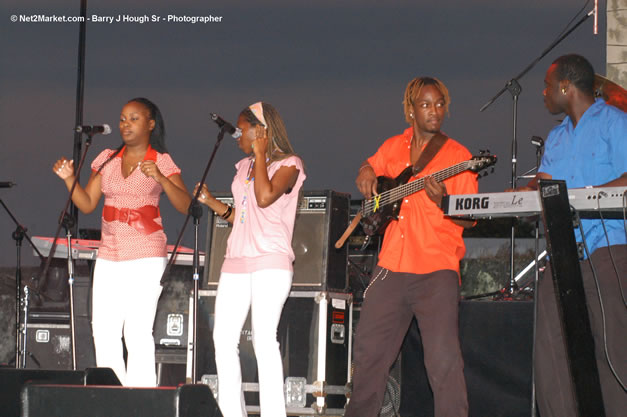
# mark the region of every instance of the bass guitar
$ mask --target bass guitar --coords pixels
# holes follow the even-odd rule
[[[409,166],[395,178],[381,176],[377,177],[377,195],[363,201],[360,209],[353,221],[345,233],[335,245],[337,249],[342,246],[358,222],[362,225],[364,232],[369,236],[382,233],[390,222],[398,219],[402,199],[424,189],[426,176],[408,182],[413,175],[413,166]],[[452,166],[429,175],[440,182],[466,171],[478,172],[495,164],[497,160],[496,155],[481,154],[470,159],[456,164]]]

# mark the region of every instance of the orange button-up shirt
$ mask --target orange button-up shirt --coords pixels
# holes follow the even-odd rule
[[[444,215],[442,210],[428,198],[425,191],[421,190],[403,199],[398,221],[393,221],[387,226],[379,258],[378,265],[394,272],[424,274],[447,269],[459,272],[459,262],[466,252],[462,236],[463,227],[457,225]],[[410,155],[413,130],[410,126],[402,134],[387,139],[372,157],[368,159],[377,176],[383,175],[394,179],[411,164]],[[469,151],[457,141],[449,138],[440,150],[424,169],[410,181],[429,175],[471,158]],[[476,173],[466,171],[443,181],[449,194],[468,194],[477,193],[478,189]]]

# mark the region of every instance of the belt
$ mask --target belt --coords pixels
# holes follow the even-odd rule
[[[148,235],[164,228],[153,220],[160,217],[159,207],[148,205],[136,209],[120,208],[105,205],[103,209],[103,219],[108,222],[117,221],[128,224],[139,232]]]

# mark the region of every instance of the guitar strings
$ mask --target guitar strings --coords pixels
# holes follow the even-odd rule
[[[422,177],[393,189],[383,192],[378,195],[378,205],[375,198],[368,199],[362,203],[362,215],[369,215],[375,212],[375,208],[377,208],[394,202],[405,196],[412,194],[424,188],[425,177]],[[471,161],[463,161],[453,166],[437,172],[431,175],[437,182],[441,182],[443,180],[458,174],[468,169],[470,165]]]

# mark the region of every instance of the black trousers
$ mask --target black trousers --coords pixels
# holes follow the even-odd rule
[[[397,357],[411,321],[415,315],[422,337],[426,371],[434,395],[435,417],[465,417],[469,414],[459,337],[459,320],[458,316],[459,298],[458,273],[451,270],[444,270],[426,274],[395,273],[378,267],[374,271],[370,285],[366,292],[355,337],[354,356],[353,391],[344,417],[377,417],[381,408],[389,371]]]
[[[619,377],[627,384],[627,310],[623,300],[623,295],[627,289],[627,245],[617,245],[610,248],[617,267],[618,277],[611,260],[608,247],[597,249],[588,260],[581,262],[581,268],[591,327],[594,339],[596,360],[599,371],[602,393],[607,417],[625,417],[627,413],[627,394],[620,385],[611,370],[605,352],[606,343],[610,359]],[[573,388],[566,359],[565,343],[561,324],[558,314],[556,295],[549,267],[538,284],[537,298],[538,307],[535,362],[537,401],[541,417],[560,417],[577,415]],[[599,297],[591,266],[591,262],[596,270],[605,316],[605,333]]]

